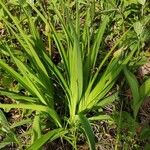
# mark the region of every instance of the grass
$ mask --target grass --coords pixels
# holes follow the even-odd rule
[[[2,13],[1,20],[5,34],[0,43],[1,55],[4,55],[10,61],[9,63],[2,57],[0,61],[0,65],[1,69],[8,73],[17,83],[18,89],[14,90],[1,87],[0,94],[8,97],[15,101],[11,104],[0,104],[0,108],[3,108],[4,110],[13,108],[25,111],[30,110],[27,114],[22,113],[23,116],[27,116],[24,123],[22,118],[12,130],[2,111],[1,112],[1,126],[8,125],[8,130],[1,128],[2,134],[7,133],[1,145],[2,148],[11,143],[16,143],[19,149],[40,149],[45,143],[54,141],[59,138],[65,140],[70,143],[73,149],[78,149],[78,140],[77,133],[82,132],[85,134],[89,148],[92,150],[96,149],[95,139],[91,125],[94,120],[112,120],[111,116],[105,114],[101,110],[114,102],[119,95],[120,90],[117,90],[116,85],[123,72],[125,76],[123,85],[128,81],[132,94],[133,98],[131,106],[133,111],[133,121],[137,122],[137,115],[142,104],[146,97],[150,96],[149,82],[149,78],[144,81],[142,85],[139,85],[135,75],[129,70],[135,67],[131,63],[133,58],[138,57],[142,48],[142,44],[147,42],[148,37],[145,33],[149,24],[146,14],[149,10],[146,9],[149,3],[137,2],[130,4],[126,2],[120,4],[114,0],[110,3],[101,1],[100,2],[92,1],[51,1],[36,2],[26,1],[7,2],[0,0],[0,8]],[[29,124],[31,125],[30,129],[26,131],[25,136],[30,135],[30,140],[24,146],[16,134],[14,128],[23,124]],[[142,8],[137,13],[133,14],[135,18],[126,22],[125,19],[132,19],[128,15],[132,14],[131,10],[128,12],[127,8],[131,6],[137,11],[132,5]],[[109,37],[113,43],[114,42],[106,52],[107,45],[105,42]],[[113,22],[120,27],[114,31],[112,25]],[[26,90],[23,96],[19,93],[19,88]],[[42,130],[48,126],[50,130],[44,134]],[[140,16],[136,23],[132,25],[137,14]],[[47,119],[46,126],[41,122]],[[61,105],[62,113],[59,112],[59,105]],[[117,35],[115,42],[112,40]],[[116,150],[118,146],[116,143]]]

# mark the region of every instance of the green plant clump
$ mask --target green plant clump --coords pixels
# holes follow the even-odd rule
[[[115,84],[121,72],[123,71],[131,88],[133,96],[133,102],[132,107],[134,111],[134,117],[136,118],[141,102],[145,96],[149,95],[150,91],[148,91],[149,79],[145,81],[141,87],[138,87],[136,79],[127,68],[130,61],[139,52],[141,45],[147,37],[142,39],[143,32],[139,32],[139,28],[142,28],[140,22],[133,26],[132,21],[125,22],[125,20],[131,12],[126,12],[127,3],[108,2],[91,0],[87,1],[81,0],[72,1],[68,0],[36,1],[15,0],[11,1],[5,0],[0,0],[0,29],[5,32],[0,41],[0,69],[12,76],[11,81],[18,83],[10,88],[5,86],[0,89],[0,95],[6,96],[14,101],[10,104],[0,103],[0,108],[8,111],[13,108],[20,110],[22,115],[27,116],[10,126],[2,111],[0,111],[0,123],[1,127],[0,131],[5,138],[0,146],[2,148],[9,144],[14,143],[21,149],[33,150],[40,149],[45,143],[53,141],[58,138],[68,141],[73,148],[77,150],[77,134],[82,131],[87,139],[90,150],[96,150],[95,142],[95,138],[91,127],[91,123],[102,118],[106,120],[111,120],[110,115],[103,115],[103,112],[98,110],[115,101],[118,92]],[[15,128],[26,124],[31,126],[25,135],[30,137],[27,143],[23,144],[20,137],[15,134]],[[106,51],[105,41],[109,36],[114,39],[115,33],[118,37],[112,46]],[[119,26],[113,36],[112,28],[113,21],[118,23]],[[137,5],[142,7],[142,13],[145,13],[143,1]],[[145,26],[148,24],[144,19],[143,14],[140,14]],[[43,131],[46,127],[50,128],[47,133]],[[23,94],[19,92],[21,88],[25,91]],[[92,115],[92,112],[97,112]],[[143,92],[143,85],[145,89]],[[47,120],[45,124],[44,120]]]

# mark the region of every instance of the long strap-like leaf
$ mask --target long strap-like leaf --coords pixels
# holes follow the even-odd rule
[[[92,129],[88,120],[83,114],[80,114],[78,115],[82,126],[86,136],[89,144],[90,150],[96,150],[95,143],[94,135]]]

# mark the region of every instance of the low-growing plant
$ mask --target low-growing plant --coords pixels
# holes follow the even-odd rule
[[[124,68],[124,72],[128,82],[130,86],[133,98],[131,105],[133,110],[133,115],[135,119],[137,116],[137,114],[141,105],[143,104],[146,99],[146,98],[150,96],[150,85],[149,87],[150,82],[150,78],[146,79],[142,85],[139,85],[139,84],[134,74],[130,72],[127,68]]]
[[[90,121],[99,119],[102,115],[96,116],[86,116],[91,111],[96,110],[109,104],[115,100],[114,93],[110,96],[109,94],[122,70],[126,71],[125,67],[128,63],[138,48],[136,43],[132,42],[132,45],[129,44],[124,46],[118,45],[127,35],[130,29],[125,31],[112,48],[107,53],[103,60],[98,61],[99,51],[105,36],[105,30],[109,28],[109,15],[101,15],[100,21],[96,23],[98,27],[96,29],[94,21],[95,9],[95,1],[88,2],[76,1],[72,2],[68,1],[64,1],[58,2],[53,0],[46,3],[48,10],[45,10],[43,6],[39,1],[35,3],[31,1],[21,3],[21,1],[17,1],[17,5],[23,15],[21,17],[17,15],[13,17],[11,8],[12,3],[0,0],[0,7],[4,14],[1,19],[10,37],[15,39],[20,49],[21,55],[25,55],[23,60],[14,53],[16,49],[12,44],[12,41],[1,40],[1,44],[0,48],[5,55],[10,57],[15,66],[16,67],[10,67],[2,58],[0,61],[0,67],[7,72],[27,91],[25,95],[18,94],[17,92],[10,91],[3,89],[0,90],[0,95],[4,95],[16,100],[16,103],[8,104],[0,104],[0,108],[7,109],[16,108],[29,109],[33,110],[34,117],[33,118],[30,146],[26,148],[29,150],[38,149],[47,142],[51,142],[57,138],[62,138],[68,141],[72,145],[74,149],[78,149],[76,144],[77,140],[76,133],[80,130],[84,132],[87,138],[90,149],[94,150],[95,146],[94,135],[90,125]],[[62,106],[65,111],[63,114],[59,114],[56,106],[59,100],[54,95],[56,94],[54,82],[61,86],[63,101],[64,106]],[[50,119],[53,127],[50,131],[42,135],[41,118],[44,115]],[[43,34],[38,26],[39,24],[45,27],[44,33],[48,42],[48,48],[46,48],[42,38]],[[57,50],[61,59],[58,63],[54,63],[53,58],[53,52]],[[105,66],[108,59],[110,60],[106,68]],[[19,145],[21,150],[22,148],[21,143]]]

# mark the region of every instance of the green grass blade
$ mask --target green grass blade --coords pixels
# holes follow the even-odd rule
[[[135,118],[136,117],[139,110],[139,109],[143,103],[143,102],[147,100],[147,96],[148,98],[150,95],[150,85],[149,87],[150,83],[150,78],[148,78],[139,88],[138,90],[139,92],[138,96],[139,95],[140,96],[139,101],[136,101],[135,100],[133,110]],[[134,101],[134,96],[133,99]]]
[[[46,100],[44,95],[41,89],[39,88],[38,87],[36,83],[37,78],[31,73],[28,69],[20,60],[13,56],[14,55],[10,52],[12,57],[14,60],[20,71],[26,80],[27,84],[28,82],[28,87],[29,85],[31,89],[32,87],[32,89],[37,96],[38,98],[39,96],[39,98],[43,104],[49,104],[47,103],[52,104],[49,106],[53,107],[53,101],[49,101],[51,100],[50,98],[48,103],[47,100]],[[45,88],[44,89],[46,92]]]
[[[79,40],[80,36],[80,14],[79,3],[80,2],[76,1],[76,18],[75,29]]]
[[[28,85],[28,87],[32,88],[32,92],[33,90],[35,95],[36,94],[39,98],[43,104],[47,104],[44,96],[41,90],[39,90],[36,84],[32,82],[35,80],[37,80],[37,78],[32,74],[31,73],[28,69],[20,60],[15,57],[14,56],[10,50],[8,49],[9,52],[11,57],[12,57],[16,64],[23,76],[26,81],[26,82]],[[53,108],[52,102],[51,105]]]
[[[60,55],[64,63],[64,64],[67,74],[67,76],[69,71],[68,68],[68,61],[65,50],[60,40],[59,36],[56,31],[51,24],[51,28],[53,32],[51,33],[53,33],[53,37],[56,45],[58,49]]]
[[[112,58],[112,60],[108,65],[108,66],[104,72],[101,77],[97,82],[97,83],[94,88],[90,91],[86,91],[85,96],[80,103],[79,108],[79,112],[84,110],[85,109],[89,109],[95,105],[96,105],[100,102],[99,101],[103,99],[112,87],[114,84],[116,80],[116,78],[119,74],[122,68],[122,67],[121,63],[119,66],[118,62],[120,58],[120,56],[116,57],[118,58]],[[114,68],[109,70],[109,68],[112,68],[112,67]]]

